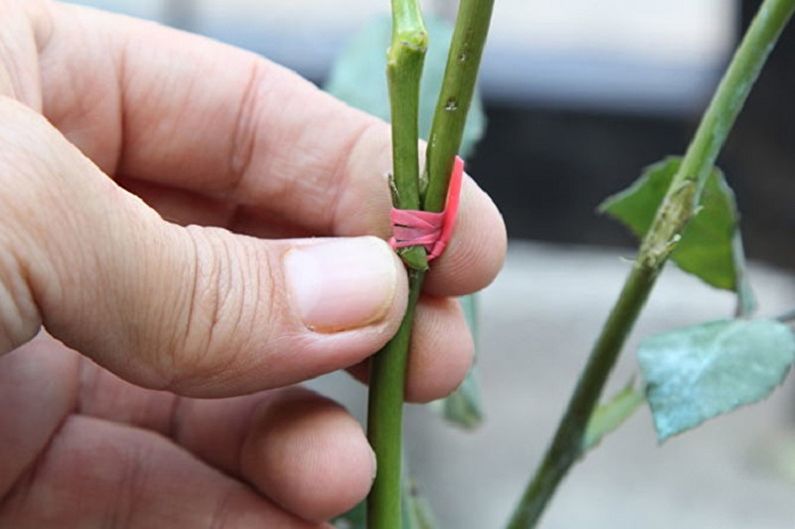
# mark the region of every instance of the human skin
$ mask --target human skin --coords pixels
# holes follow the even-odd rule
[[[295,74],[253,54],[150,23],[73,6],[34,0],[0,0],[0,527],[18,529],[166,528],[221,529],[329,527],[324,523],[365,497],[377,466],[360,425],[339,405],[294,384],[342,368],[366,382],[367,359],[395,333],[406,304],[406,276],[402,265],[387,245],[389,198],[385,177],[391,165],[388,125],[332,99]],[[472,341],[454,296],[474,292],[491,282],[505,258],[505,227],[492,201],[467,176],[454,238],[430,271],[418,310],[407,382],[407,399],[420,402],[442,397],[459,385],[472,359]]]

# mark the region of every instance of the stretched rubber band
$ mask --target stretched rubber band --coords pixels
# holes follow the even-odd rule
[[[393,208],[390,215],[393,229],[393,236],[389,242],[393,249],[415,246],[423,246],[428,253],[428,261],[432,260],[440,256],[445,249],[451,237],[456,218],[459,205],[464,163],[460,157],[456,156],[449,184],[444,211],[438,213],[415,210],[405,210]]]

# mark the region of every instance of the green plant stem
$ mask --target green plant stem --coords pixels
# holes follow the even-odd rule
[[[370,492],[367,503],[367,527],[371,529],[402,529],[401,513],[402,425],[402,414],[407,360],[411,337],[414,312],[421,290],[425,272],[411,269],[409,273],[409,296],[408,307],[397,333],[387,345],[372,360],[368,409],[368,439],[376,454],[377,460],[377,475]]]
[[[398,251],[408,269],[410,294],[407,309],[397,333],[372,360],[367,424],[369,441],[377,457],[377,474],[367,500],[367,513],[368,527],[372,529],[401,529],[402,408],[403,404],[407,360],[412,331],[414,313],[427,266],[427,255],[423,247],[407,247]],[[392,0],[392,40],[387,59],[387,68],[392,124],[393,172],[390,183],[394,208],[417,210],[420,206],[418,137],[419,89],[428,37],[417,0]]]
[[[418,131],[419,97],[420,83],[428,39],[428,34],[424,24],[419,6],[416,0],[393,0],[392,5],[393,28],[392,33],[392,41],[387,58],[387,71],[392,128],[393,171],[391,185],[393,204],[396,208],[411,210],[420,209]],[[427,269],[427,257],[423,247],[407,247],[398,252],[409,267],[422,270]]]
[[[732,126],[778,37],[795,10],[795,0],[765,0],[748,30],[718,88],[688,148],[680,169],[674,178],[649,231],[642,241],[638,256],[619,296],[596,342],[551,443],[539,467],[524,492],[507,529],[529,529],[535,526],[556,489],[571,467],[584,453],[584,436],[588,422],[598,402],[606,381],[635,322],[647,299],[658,276],[688,221],[697,210],[701,191]]]
[[[433,118],[426,155],[425,174],[423,180],[423,209],[427,211],[443,211],[454,159],[460,147],[467,115],[475,89],[476,81],[493,9],[494,0],[461,0],[449,51],[443,82],[437,102]]]
[[[439,211],[444,207],[454,157],[460,145],[467,112],[476,81],[479,62],[488,27],[488,16],[484,22],[479,17],[483,12],[482,5],[488,5],[489,16],[493,0],[462,0],[443,82],[442,94],[455,92],[463,105],[455,113],[455,119],[434,119],[431,135],[439,145],[433,156],[434,163],[447,166],[446,175],[431,187],[421,192],[418,175],[418,111],[419,83],[427,37],[417,2],[410,0],[392,0],[393,32],[387,67],[392,121],[394,172],[392,182],[393,203],[397,208]],[[402,529],[401,510],[401,476],[402,412],[407,361],[415,310],[423,284],[427,262],[426,252],[420,246],[400,252],[409,272],[409,297],[407,311],[396,335],[372,360],[368,409],[368,438],[376,454],[378,465],[377,474],[367,502],[367,521],[369,529]],[[470,60],[456,61],[450,58],[462,50],[470,50],[474,54]]]

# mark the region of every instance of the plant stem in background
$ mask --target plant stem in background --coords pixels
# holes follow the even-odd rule
[[[419,84],[427,37],[416,0],[392,0],[393,34],[387,65],[392,121],[394,172],[392,183],[393,202],[396,208],[438,211],[443,209],[454,158],[459,148],[467,113],[474,90],[482,50],[486,38],[493,0],[461,0],[440,100],[447,94],[454,94],[459,105],[451,115],[434,120],[431,135],[438,145],[433,156],[434,163],[443,173],[431,173],[432,185],[420,190],[418,163],[418,108]],[[372,362],[368,408],[368,437],[377,457],[378,465],[377,475],[367,501],[367,521],[369,529],[402,529],[401,510],[401,465],[402,419],[406,365],[410,343],[414,311],[421,291],[428,259],[422,247],[412,247],[400,253],[408,268],[410,293],[407,311],[396,335],[375,357]],[[455,60],[464,50],[470,54],[466,60]],[[428,153],[430,166],[431,154],[430,147]]]
[[[508,525],[508,529],[529,529],[535,527],[546,506],[562,479],[584,451],[583,442],[587,425],[627,336],[631,330],[657,278],[687,223],[697,210],[701,191],[733,124],[777,39],[795,10],[795,0],[765,0],[735,54],[688,148],[680,168],[656,214],[655,220],[641,244],[638,256],[620,294],[596,342],[553,439],[540,465],[525,491]]]

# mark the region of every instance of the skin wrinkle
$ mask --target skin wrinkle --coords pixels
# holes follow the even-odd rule
[[[241,183],[249,172],[255,153],[259,130],[260,88],[264,82],[266,75],[266,65],[262,60],[256,59],[252,61],[251,72],[239,104],[239,110],[235,119],[235,123],[231,137],[231,145],[229,157],[229,169],[231,177],[228,191],[221,194],[235,196],[239,195]]]
[[[49,452],[49,446],[61,428],[60,426],[53,433],[45,446],[37,455],[26,469],[21,472],[19,476],[10,489],[0,496],[0,520],[9,511],[12,518],[18,513],[22,511],[29,501],[35,485],[37,482],[45,461]],[[67,414],[61,423],[65,423],[68,416]],[[8,501],[10,497],[14,501]],[[7,509],[10,505],[11,509]]]
[[[186,289],[188,297],[187,303],[188,311],[186,318],[186,322],[182,339],[182,345],[188,343],[191,334],[192,326],[191,322],[194,321],[194,312],[196,308],[197,291],[199,287],[199,247],[196,239],[197,235],[189,227],[185,229],[189,236],[188,238],[191,243],[192,257],[189,261],[191,264],[191,270],[188,272],[193,279],[191,283],[191,288]],[[175,349],[179,346],[175,345]]]
[[[51,2],[39,0],[29,0],[21,4],[26,8],[26,12],[33,30],[37,50],[39,57],[47,53],[51,42],[54,29],[54,25],[53,16],[51,10]]]
[[[209,522],[208,529],[227,529],[227,522],[230,518],[232,501],[236,492],[231,486],[229,489],[221,498],[213,510]]]
[[[273,274],[273,266],[269,262],[269,253],[255,259],[245,251],[240,258],[236,255],[240,249],[230,240],[226,230],[215,229],[211,232],[202,231],[197,227],[190,225],[187,229],[197,249],[196,237],[203,236],[216,251],[212,252],[213,263],[206,263],[204,258],[197,254],[190,317],[186,324],[185,351],[193,351],[187,367],[171,366],[171,370],[180,374],[167,385],[168,389],[177,391],[187,383],[194,386],[201,380],[216,382],[224,379],[231,365],[240,366],[247,362],[251,362],[249,353],[257,344],[241,344],[237,353],[227,352],[221,364],[214,360],[220,356],[214,353],[224,347],[225,343],[218,343],[217,332],[224,337],[229,336],[229,329],[236,329],[239,336],[256,335],[250,329],[255,320],[254,313],[262,310],[262,305],[271,305],[281,299],[276,290],[279,284],[273,275],[267,283],[270,289],[266,301],[247,302],[248,292],[260,296],[259,281],[241,289],[243,277],[233,275],[238,269],[233,262],[250,272],[247,276],[259,278],[259,273]],[[197,337],[191,330],[208,328],[206,335]],[[266,319],[273,320],[281,309],[277,307],[264,311],[275,316]],[[201,292],[213,292],[213,298],[206,302],[201,300],[206,296]],[[236,306],[231,309],[226,305],[230,298],[236,300]],[[222,292],[233,293],[223,300],[218,294]]]
[[[244,267],[247,261],[245,254],[239,259],[232,247],[232,241],[222,236],[214,239],[214,245],[218,250],[212,253],[218,258],[213,290],[218,294],[214,296],[215,305],[212,311],[211,322],[207,339],[207,349],[200,358],[199,363],[209,359],[209,364],[215,367],[211,371],[214,378],[225,372],[228,365],[237,363],[239,354],[227,356],[225,364],[215,366],[213,352],[225,345],[217,342],[216,330],[222,327],[221,337],[229,334],[229,330],[233,329],[245,335],[244,328],[240,325],[245,305],[243,296],[237,294],[243,291],[240,287],[243,279],[235,272],[240,270],[233,263],[237,262]],[[229,293],[225,298],[220,296],[221,292]],[[235,304],[230,308],[229,303]],[[246,349],[242,346],[240,350]]]
[[[0,33],[0,67],[4,70],[7,89],[10,90],[9,97],[23,101],[28,99],[28,90],[25,90],[26,84],[23,80],[20,66],[17,60],[19,56],[24,54],[14,49],[24,45],[24,39],[19,39],[14,30],[21,30],[25,35],[25,37],[31,37],[29,30],[24,24],[20,24],[21,18],[20,13],[5,2],[0,2],[0,8],[5,13],[11,12],[12,21],[7,22],[12,30]],[[9,33],[11,33],[13,38],[9,39]],[[35,102],[31,101],[28,103],[35,105]]]
[[[245,206],[269,205],[277,218],[301,218],[303,210],[284,209],[281,204],[293,204],[292,197],[301,196],[306,199],[302,207],[312,211],[313,215],[319,210],[313,202],[318,193],[314,189],[313,173],[329,173],[325,167],[315,167],[312,149],[296,154],[293,147],[301,142],[301,136],[307,132],[293,130],[295,120],[306,114],[307,110],[304,102],[309,94],[320,90],[292,72],[272,63],[268,63],[269,79],[257,92],[259,114],[272,114],[271,120],[285,122],[285,126],[280,130],[271,129],[256,147],[259,157],[254,159],[260,166],[256,173],[249,171],[241,181],[234,195],[238,203]],[[297,159],[314,171],[299,178],[285,178],[282,166],[286,164],[295,164]],[[328,232],[318,220],[310,223],[302,222],[301,226],[318,234]],[[318,125],[314,122],[307,127],[311,130]],[[294,86],[293,90],[285,90],[289,86]],[[318,114],[317,123],[322,122]],[[263,175],[269,175],[266,180]]]
[[[23,262],[17,255],[14,244],[4,244],[0,243],[0,248],[3,248],[3,253],[0,257],[0,294],[3,298],[0,302],[0,355],[13,349],[33,336],[41,325],[41,316],[29,287],[30,281],[29,274]],[[0,235],[0,241],[4,238]]]
[[[130,447],[131,452],[120,458],[123,462],[121,472],[117,473],[118,480],[117,488],[119,492],[116,496],[116,504],[108,506],[103,529],[126,529],[133,526],[131,522],[134,518],[136,499],[139,490],[145,490],[147,464],[141,464],[147,461],[146,449],[139,443]]]
[[[372,180],[371,187],[355,186],[353,180],[349,179],[348,184],[352,190],[358,190],[358,194],[351,192],[338,194],[332,228],[336,234],[351,236],[364,234],[361,227],[369,226],[368,232],[385,240],[391,235],[389,217],[386,213],[391,206],[391,201],[388,191],[388,178],[391,171],[391,133],[387,125],[377,119],[376,121],[384,130],[383,134],[363,135],[359,142],[355,144],[348,157],[347,170],[350,175],[358,174],[353,164],[369,157],[367,153],[381,150],[390,154],[383,167],[383,172],[377,167],[366,167],[364,171],[373,171],[373,174],[363,174]],[[352,204],[359,210],[358,215],[343,215],[343,206],[351,208]],[[370,193],[377,184],[380,188],[380,194],[376,196]],[[361,174],[358,178],[363,179]]]
[[[183,444],[182,434],[183,428],[183,416],[189,409],[190,405],[190,401],[184,399],[178,395],[174,395],[174,398],[171,403],[168,418],[169,418],[166,430],[164,433],[168,438],[172,439],[179,444]]]
[[[125,39],[122,44],[115,61],[116,70],[117,88],[116,102],[117,108],[116,116],[118,135],[118,143],[117,148],[113,157],[112,170],[107,174],[112,178],[116,178],[123,160],[126,135],[128,125],[125,113],[124,97],[126,88],[127,56],[130,39]]]
[[[31,264],[37,262],[38,238],[35,233],[29,233],[31,228],[37,228],[36,222],[30,222],[36,213],[29,208],[25,200],[14,200],[11,196],[5,197],[1,189],[11,189],[12,181],[0,188],[0,207],[3,212],[2,234],[0,238],[5,244],[1,247],[4,254],[2,260],[5,264],[10,257],[10,263],[2,267],[0,278],[10,297],[12,307],[10,316],[4,317],[2,327],[13,327],[15,331],[3,335],[9,342],[0,352],[1,354],[21,345],[34,337],[42,323],[42,316],[39,309],[38,296],[33,286]],[[29,139],[32,143],[39,138],[20,137],[15,132],[19,121],[16,103],[0,95],[0,115],[4,117],[0,123],[0,183],[3,179],[3,175],[12,175],[36,181],[36,175],[25,168],[41,165],[39,160],[32,159],[30,150],[20,148]],[[35,189],[30,193],[35,201],[41,194],[40,185],[36,185]],[[28,230],[14,222],[15,218],[29,221]],[[16,324],[11,324],[8,320],[16,320]]]
[[[115,419],[126,424],[168,435],[169,423],[172,419],[171,412],[179,399],[177,395],[165,392],[150,392],[129,384],[99,367],[88,359],[80,358],[81,373],[79,397],[74,413],[109,420]]]
[[[344,149],[340,151],[340,157],[335,166],[333,180],[336,184],[336,188],[333,192],[330,204],[330,210],[328,224],[332,226],[338,226],[337,219],[341,216],[340,207],[343,195],[349,186],[353,173],[351,166],[353,158],[353,154],[357,152],[360,146],[374,129],[378,127],[383,127],[383,124],[377,120],[374,119],[362,125],[360,130],[353,134],[351,139]]]
[[[206,366],[201,368],[204,359],[210,356],[213,346],[213,336],[220,319],[222,302],[219,297],[222,291],[221,276],[228,265],[220,261],[224,257],[211,249],[219,247],[210,235],[197,226],[188,226],[185,230],[193,243],[196,253],[191,262],[195,262],[191,293],[190,319],[185,321],[187,339],[184,350],[185,354],[177,355],[171,354],[174,364],[170,369],[177,377],[168,385],[169,389],[181,386],[187,375],[189,379],[211,376],[216,369],[207,371]],[[222,250],[226,251],[225,245],[221,245]],[[203,239],[204,244],[199,243],[199,239]]]
[[[62,416],[53,427],[51,432],[45,440],[44,444],[30,463],[19,475],[11,488],[6,491],[0,491],[0,520],[10,504],[6,500],[13,497],[14,501],[10,503],[12,508],[16,505],[16,511],[21,512],[30,499],[34,487],[50,453],[50,448],[67,425],[69,419],[78,407],[80,387],[79,382],[76,378],[70,393],[70,402]],[[81,360],[86,361],[85,359],[76,359],[75,377],[79,371]],[[15,514],[11,512],[12,518]]]
[[[79,392],[74,412],[77,414],[85,414],[84,404],[90,400],[98,394],[97,389],[100,383],[100,375],[99,366],[87,359],[81,359],[78,372]]]
[[[84,15],[61,4],[54,4],[50,7],[69,23],[54,26],[52,39],[67,46],[47,47],[51,52],[40,56],[39,76],[43,81],[55,77],[69,88],[60,91],[56,97],[44,98],[43,112],[56,127],[64,131],[64,135],[108,175],[113,175],[122,147],[121,128],[117,126],[104,127],[105,122],[113,124],[120,111],[120,91],[111,89],[118,85],[117,60],[112,54],[118,47],[111,42],[111,38],[117,38],[106,33],[92,31]],[[69,51],[75,48],[83,49],[95,66],[86,72]],[[99,128],[103,128],[104,134],[94,133]]]
[[[123,113],[125,108],[135,108],[151,101],[160,101],[157,92],[173,92],[183,94],[181,101],[173,104],[171,108],[183,108],[190,104],[192,96],[191,85],[177,87],[168,75],[161,75],[157,82],[141,84],[130,71],[131,65],[130,56],[140,52],[133,48],[141,43],[122,31],[121,34],[125,37],[122,45],[116,54],[115,60],[121,66],[119,83],[122,87],[119,98],[120,112]],[[128,153],[136,150],[133,146],[137,141],[142,141],[131,132],[131,120],[125,116],[121,124],[123,128],[121,134],[126,143],[121,144],[115,171],[125,175],[131,174],[127,167],[131,164]],[[174,119],[167,121],[162,120],[155,122],[152,126],[172,129],[174,134],[178,134],[180,130],[180,112],[174,112]],[[174,184],[175,187],[186,188],[186,184]],[[153,156],[163,156],[162,152],[156,151]],[[145,24],[154,26],[154,23],[145,22]],[[206,196],[213,196],[217,194],[213,192]],[[164,116],[172,114],[163,112]]]
[[[264,252],[256,257],[247,256],[239,261],[251,264],[249,277],[255,277],[255,282],[242,289],[241,302],[238,307],[237,316],[231,327],[238,330],[237,334],[243,336],[253,336],[257,334],[249,330],[256,321],[255,312],[266,312],[272,315],[268,319],[278,328],[288,327],[290,320],[278,321],[286,311],[279,304],[283,296],[278,294],[279,286],[285,282],[276,272],[281,268],[274,262],[276,258],[269,252]],[[229,366],[233,365],[238,368],[256,369],[266,374],[273,368],[272,364],[277,365],[279,353],[273,352],[265,358],[255,359],[250,353],[260,348],[262,344],[245,342],[240,345],[238,354],[226,354],[227,361],[223,365],[213,366],[196,377],[189,377],[190,383],[194,385],[201,379],[214,382],[228,379]],[[262,295],[261,287],[263,283],[268,287],[267,295]],[[247,295],[256,296],[252,302],[247,302]],[[269,276],[265,281],[261,279],[263,274]],[[286,349],[284,348],[274,347],[274,349]],[[229,326],[228,320],[224,325]],[[224,344],[217,345],[222,348]],[[266,337],[266,341],[271,339]]]

